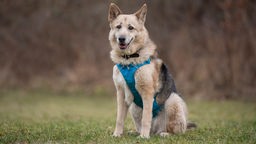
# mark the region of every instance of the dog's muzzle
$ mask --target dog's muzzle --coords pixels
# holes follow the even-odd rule
[[[130,43],[126,43],[126,38],[124,37],[119,37],[118,40],[119,44],[119,48],[123,50],[127,48],[131,42],[132,42],[133,38],[128,42]]]

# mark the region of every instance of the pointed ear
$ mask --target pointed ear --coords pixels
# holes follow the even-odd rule
[[[136,17],[144,23],[146,19],[147,10],[147,6],[145,3],[135,14]]]
[[[116,4],[112,3],[111,3],[109,7],[109,10],[108,21],[111,22],[115,19],[116,19],[118,15],[122,14],[122,12]]]

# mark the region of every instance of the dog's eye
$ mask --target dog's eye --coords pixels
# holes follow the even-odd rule
[[[128,28],[129,30],[133,30],[135,28],[133,26],[129,26]]]
[[[117,25],[116,27],[117,29],[121,29],[121,25]]]

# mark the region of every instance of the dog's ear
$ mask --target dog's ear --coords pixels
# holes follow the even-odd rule
[[[111,3],[109,7],[109,10],[108,21],[111,22],[115,19],[116,19],[118,15],[122,14],[122,12],[116,4],[112,3]]]
[[[146,19],[147,10],[147,6],[145,3],[135,14],[136,17],[143,23],[144,23]]]

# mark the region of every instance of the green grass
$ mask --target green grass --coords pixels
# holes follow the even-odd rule
[[[111,135],[114,130],[116,110],[115,101],[115,97],[102,94],[102,96],[96,95],[89,96],[81,92],[49,92],[40,90],[38,91],[20,91],[22,90],[6,91],[0,91],[0,143],[88,143],[107,143],[105,144],[114,143],[152,143],[150,144],[159,143],[221,143],[256,143],[256,104],[252,102],[226,101],[219,102],[217,101],[197,101],[193,100],[187,101],[190,114],[189,119],[197,123],[199,128],[180,135],[171,135],[170,137],[164,138],[157,136],[153,136],[148,140],[140,139],[135,135],[126,133],[135,129],[130,117],[126,120],[125,127],[125,133],[123,137],[114,139]]]

